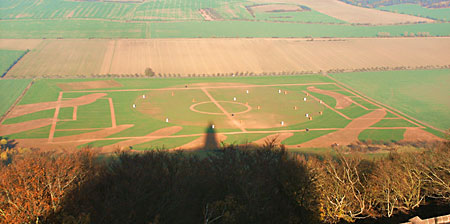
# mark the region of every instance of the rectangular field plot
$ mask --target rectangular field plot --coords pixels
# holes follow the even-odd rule
[[[205,133],[215,132],[215,140],[230,144],[245,144],[251,141],[261,145],[266,139],[279,138],[278,142],[294,148],[303,147],[326,147],[336,142],[325,139],[339,136],[346,141],[342,145],[348,144],[360,140],[373,140],[398,141],[403,139],[404,129],[409,127],[409,138],[419,131],[425,136],[420,126],[416,126],[403,117],[394,115],[388,108],[369,108],[358,103],[353,99],[362,99],[341,87],[325,76],[321,75],[306,75],[302,76],[206,78],[148,79],[117,79],[100,81],[107,83],[113,83],[110,88],[102,85],[97,89],[92,84],[99,81],[86,80],[38,80],[13,113],[24,115],[7,119],[0,127],[0,134],[19,139],[35,139],[42,147],[67,146],[83,147],[87,146],[100,147],[108,151],[129,146],[137,150],[148,150],[161,148],[170,149],[181,147],[193,149],[205,143]],[[76,86],[81,81],[89,89],[63,90],[71,86]],[[41,99],[29,95],[38,92],[43,94]],[[369,100],[364,100],[368,105],[373,103]],[[26,114],[25,110],[36,112]]]
[[[32,76],[72,76],[81,75],[85,76],[114,74],[118,75],[143,74],[147,68],[151,68],[157,75],[165,76],[193,76],[227,74],[257,74],[266,73],[289,74],[293,72],[316,72],[339,69],[347,70],[380,67],[409,67],[434,65],[439,66],[449,65],[450,55],[443,46],[450,46],[450,38],[411,38],[341,39],[337,41],[330,41],[326,39],[283,39],[229,39],[213,38],[211,39],[156,39],[152,40],[144,39],[131,40],[127,39],[109,40],[46,40],[30,52],[8,73],[17,77]]]
[[[0,79],[0,98],[2,103],[0,105],[0,117],[4,115],[22,93],[31,81],[32,80],[26,79],[17,80],[7,79]]]
[[[442,130],[450,128],[450,117],[448,111],[450,111],[450,102],[447,97],[450,96],[450,89],[447,87],[450,82],[450,70],[445,69],[441,70],[422,70],[400,71],[372,72],[332,74],[332,77],[365,95],[376,100],[405,114]]]

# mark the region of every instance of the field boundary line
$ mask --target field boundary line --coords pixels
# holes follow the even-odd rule
[[[71,91],[62,91],[65,93],[83,93],[104,92],[127,92],[148,91],[157,91],[178,90],[186,90],[199,89],[197,90],[206,89],[213,89],[240,88],[261,87],[266,87],[287,86],[296,86],[317,85],[324,85],[335,84],[337,83],[329,82],[321,82],[319,83],[310,83],[288,84],[275,84],[261,85],[253,84],[247,85],[225,86],[195,87],[187,87],[189,88],[181,87],[173,87],[154,89],[120,89],[110,90],[112,89],[106,90],[93,90]]]
[[[348,120],[353,120],[341,112],[338,111],[334,108],[330,106],[324,102],[323,103],[323,100],[321,104],[325,105],[328,108],[332,110],[337,113],[343,117]],[[308,93],[310,97],[319,102],[321,101],[320,99],[314,96],[310,93],[306,91],[303,91],[304,93],[308,95]]]
[[[222,111],[229,119],[233,123],[240,129],[244,132],[247,132],[247,130],[238,122],[224,109],[212,96],[205,88],[202,88],[202,90],[210,99],[221,111],[222,109]]]
[[[59,92],[59,94],[56,107],[55,106],[55,111],[53,119],[51,128],[49,133],[48,142],[52,142],[54,137],[54,134],[56,130],[56,126],[58,118],[59,112],[61,106],[61,102],[63,94],[63,92]]]
[[[21,94],[5,113],[0,117],[0,124],[5,120],[7,116],[14,108],[22,99],[26,93],[31,87],[34,83],[34,78],[27,86]]]
[[[112,98],[108,98],[110,108],[111,116],[112,128],[116,128],[117,127],[116,123],[116,119],[114,107],[113,103]]]
[[[341,86],[341,88],[345,87],[348,91],[353,91],[353,94],[358,95],[363,99],[371,103],[376,106],[384,108],[389,112],[413,124],[414,124],[423,129],[426,128],[423,126],[436,130],[440,132],[446,132],[443,130],[435,127],[425,122],[419,120],[396,109],[371,98],[364,94],[343,83],[332,77],[326,73],[323,73],[323,75],[335,81],[337,86]]]

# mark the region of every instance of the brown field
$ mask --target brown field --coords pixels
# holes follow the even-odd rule
[[[13,50],[22,50],[33,49],[37,47],[42,41],[42,39],[31,39],[33,40],[27,39],[0,39],[0,49]]]
[[[433,22],[433,20],[425,18],[407,15],[388,12],[372,9],[354,6],[337,0],[279,0],[278,3],[292,3],[304,5],[309,7],[315,10],[325,14],[350,23],[373,24],[392,24],[412,22]],[[253,0],[254,2],[259,3],[270,3],[274,0]]]
[[[34,76],[49,75],[54,76],[58,75],[62,76],[73,75],[84,75],[97,74],[101,71],[99,65],[101,65],[105,56],[105,52],[107,48],[108,41],[102,40],[83,40],[45,40],[25,56],[12,68],[8,74],[9,75],[20,77],[21,76]],[[35,40],[29,40],[33,42]]]
[[[349,70],[375,67],[422,66],[441,66],[450,64],[450,56],[450,38],[360,38],[338,39],[316,39],[312,42],[305,39],[156,39],[131,39],[109,40],[46,40],[23,58],[7,75],[11,77],[50,76],[59,75],[63,76],[101,74],[143,74],[147,66],[157,73],[166,74],[209,74],[243,72],[261,73],[266,72],[317,72],[322,70],[343,69]],[[30,40],[33,44],[36,40]]]

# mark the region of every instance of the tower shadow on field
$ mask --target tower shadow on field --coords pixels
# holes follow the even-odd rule
[[[213,129],[214,125],[212,122],[210,122],[207,127],[206,132],[205,143],[203,149],[206,150],[217,150],[219,147],[219,143],[217,137],[217,135],[214,128]]]

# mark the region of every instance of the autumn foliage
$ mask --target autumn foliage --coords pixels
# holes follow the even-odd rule
[[[305,156],[287,152],[284,148],[268,143],[264,147],[242,146],[227,146],[200,156],[191,153],[156,151],[144,153],[119,152],[108,156],[100,156],[89,149],[70,153],[33,151],[14,155],[9,163],[2,166],[0,174],[0,223],[7,223],[292,223],[346,223],[360,220],[390,217],[413,210],[433,200],[450,207],[450,155],[448,143],[439,143],[426,146],[418,153],[390,153],[388,157],[367,160],[359,153],[349,153],[348,149],[338,148],[335,155],[321,157]]]

